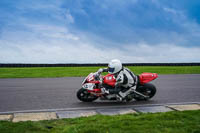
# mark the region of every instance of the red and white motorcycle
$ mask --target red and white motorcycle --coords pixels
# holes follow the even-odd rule
[[[107,88],[105,87],[113,88],[114,90],[116,81],[114,75],[110,74],[105,75],[107,76],[98,75],[95,73],[91,73],[83,80],[82,84],[82,88],[78,90],[77,94],[77,98],[81,101],[86,102],[91,102],[99,98],[102,100],[117,100],[117,95],[115,94],[108,94],[104,92],[106,91],[102,91],[102,88]],[[143,73],[139,75],[138,74],[137,79],[136,88],[131,88],[125,92],[125,96],[123,99],[123,101],[131,101],[132,99],[139,100],[147,100],[151,98],[155,95],[156,91],[156,87],[153,84],[149,83],[151,81],[157,78],[159,76],[155,73]]]

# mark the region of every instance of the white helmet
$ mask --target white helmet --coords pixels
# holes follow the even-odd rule
[[[121,64],[120,60],[116,59],[115,59],[111,60],[111,61],[108,65],[108,71],[110,74],[114,74],[118,72],[122,69],[122,62]]]

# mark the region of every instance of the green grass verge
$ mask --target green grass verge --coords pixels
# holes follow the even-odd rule
[[[0,68],[0,78],[29,78],[48,77],[76,77],[85,76],[89,74],[91,72],[96,72],[100,67],[28,67],[26,68]],[[134,73],[139,74],[143,72],[151,72],[161,74],[200,74],[200,66],[176,66],[178,67],[172,66],[137,66],[133,67],[129,67]]]
[[[3,133],[33,133],[31,132],[38,133],[200,133],[200,110],[196,111],[190,111],[176,112],[176,111],[164,113],[146,114],[132,114],[124,115],[110,116],[106,116],[98,115],[90,117],[85,117],[72,119],[68,119],[54,120],[46,121],[30,122],[32,121],[15,123],[4,121],[0,121],[0,131]]]

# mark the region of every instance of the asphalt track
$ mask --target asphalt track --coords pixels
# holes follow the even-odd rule
[[[184,75],[159,75],[158,79],[152,82],[157,88],[157,92],[155,96],[151,100],[147,101],[132,101],[128,103],[123,103],[97,100],[97,101],[91,103],[87,103],[81,102],[76,98],[76,91],[80,88],[83,77],[51,78],[37,78],[15,79],[0,79],[0,112],[11,112],[29,110],[65,109],[99,107],[124,106],[136,105],[159,104],[179,103],[200,102],[200,74],[186,74]]]

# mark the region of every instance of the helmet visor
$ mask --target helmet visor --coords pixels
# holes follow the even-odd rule
[[[116,68],[112,68],[108,67],[108,71],[109,73],[113,73],[115,69]]]

